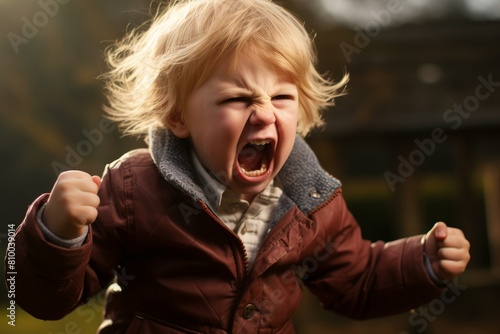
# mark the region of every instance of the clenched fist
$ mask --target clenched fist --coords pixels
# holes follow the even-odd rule
[[[460,229],[448,227],[444,222],[437,222],[434,226],[427,234],[424,239],[425,244],[424,247],[425,252],[429,258],[434,273],[442,280],[450,280],[463,273],[470,259],[469,249],[470,245],[463,233]]]
[[[94,222],[97,217],[97,210],[100,200],[97,194],[102,180],[97,176],[93,176],[81,171],[68,171],[60,174],[50,194],[47,204],[43,213],[42,219],[47,228],[60,238],[67,239],[72,239],[80,236],[86,231],[86,226]]]

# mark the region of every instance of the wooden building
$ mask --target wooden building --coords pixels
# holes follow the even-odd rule
[[[463,228],[473,243],[473,266],[500,268],[500,194],[500,23],[454,20],[411,24],[371,31],[336,28],[329,31],[318,31],[316,40],[322,69],[330,71],[334,79],[340,79],[344,71],[349,72],[351,79],[348,85],[348,95],[337,99],[337,105],[325,113],[326,127],[309,138],[325,167],[344,182],[345,194],[354,204],[352,209],[371,236],[387,239],[424,232],[438,220]]]

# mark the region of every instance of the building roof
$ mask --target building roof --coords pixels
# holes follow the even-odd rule
[[[328,124],[326,132],[337,134],[353,134],[361,132],[384,132],[419,131],[442,127],[457,130],[491,128],[500,128],[500,21],[479,22],[460,20],[456,21],[436,21],[417,24],[408,24],[377,31],[376,25],[366,26],[373,29],[366,32],[360,29],[337,28],[318,32],[316,42],[320,59],[320,70],[331,72],[334,79],[340,79],[344,71],[350,72],[351,80],[348,86],[348,96],[338,98],[336,106],[324,114]],[[462,112],[452,111],[459,110],[462,104]],[[480,85],[484,87],[477,90]]]

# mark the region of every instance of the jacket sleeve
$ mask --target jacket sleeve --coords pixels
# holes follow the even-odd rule
[[[435,285],[428,275],[424,264],[422,236],[415,236],[386,243],[379,241],[374,243],[362,239],[360,228],[348,209],[342,196],[338,194],[330,203],[310,216],[316,222],[318,237],[323,236],[325,253],[330,255],[318,258],[318,269],[308,274],[303,280],[305,284],[322,302],[325,308],[351,318],[362,319],[399,313],[421,305],[435,298],[441,292],[441,288]]]
[[[42,195],[29,207],[25,219],[18,228],[15,235],[16,263],[16,303],[34,317],[45,320],[55,320],[60,319],[70,312],[77,306],[102,290],[110,281],[113,277],[123,251],[123,238],[126,231],[126,220],[125,209],[113,203],[123,203],[123,196],[121,176],[119,171],[104,174],[99,193],[101,201],[98,211],[98,218],[90,227],[88,236],[81,247],[69,249],[59,246],[48,241],[38,223],[36,216],[42,205],[48,200],[49,194]]]

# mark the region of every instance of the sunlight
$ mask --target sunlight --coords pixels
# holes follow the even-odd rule
[[[410,0],[406,1],[396,0],[374,0],[370,1],[362,0],[294,0],[311,8],[316,13],[323,24],[332,26],[337,25],[357,26],[365,24],[374,19],[375,14],[388,9],[391,6],[399,6],[403,9],[391,19],[391,25],[397,25],[410,22],[431,19],[438,19],[448,17],[463,17],[478,20],[493,20],[500,19],[500,2],[496,0],[443,0],[439,1],[427,0]]]

